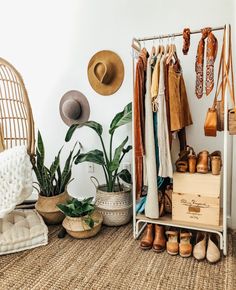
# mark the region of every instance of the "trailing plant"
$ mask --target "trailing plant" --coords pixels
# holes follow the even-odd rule
[[[71,176],[72,166],[75,160],[80,153],[80,149],[74,156],[75,147],[76,149],[76,144],[70,153],[65,163],[63,170],[61,169],[60,160],[60,156],[63,146],[59,151],[57,155],[52,163],[50,167],[46,167],[44,163],[45,161],[45,150],[44,145],[40,131],[38,131],[38,134],[36,150],[36,160],[32,160],[33,169],[35,173],[37,179],[37,183],[39,188],[36,188],[40,195],[48,197],[54,196],[64,192],[67,186],[71,180]]]
[[[113,151],[113,139],[116,129],[131,122],[132,118],[132,104],[130,103],[125,106],[124,110],[116,114],[112,121],[110,125],[109,132],[110,136],[109,149],[107,150],[104,143],[102,135],[103,133],[103,129],[102,125],[94,121],[88,121],[82,124],[94,130],[97,134],[99,138],[101,145],[102,150],[97,149],[84,153],[78,154],[75,160],[75,164],[76,164],[88,161],[102,166],[106,182],[107,190],[109,192],[115,191],[117,187],[116,185],[117,183],[121,191],[121,187],[119,179],[121,179],[127,183],[131,183],[131,174],[127,169],[119,170],[121,162],[126,154],[132,149],[132,145],[125,147],[128,141],[128,136],[124,139],[118,147]],[[66,142],[70,141],[73,134],[79,126],[76,124],[71,126],[67,132],[65,140]]]
[[[92,203],[93,197],[89,197],[89,198],[79,201],[78,199],[74,198],[71,200],[67,201],[67,203],[62,204],[58,204],[57,206],[60,210],[62,212],[67,216],[72,217],[83,217],[83,219],[87,225],[91,228],[93,228],[94,224],[94,221],[91,215],[94,211],[95,209],[95,205]]]

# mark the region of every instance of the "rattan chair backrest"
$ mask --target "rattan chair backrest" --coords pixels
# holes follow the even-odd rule
[[[19,145],[27,145],[29,155],[32,156],[34,155],[35,138],[34,126],[34,122],[31,107],[26,89],[22,78],[18,71],[7,61],[0,57],[0,151]]]

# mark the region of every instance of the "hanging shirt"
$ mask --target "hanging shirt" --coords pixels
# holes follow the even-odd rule
[[[167,118],[166,105],[165,94],[164,71],[164,65],[165,57],[162,57],[160,63],[160,70],[159,87],[157,101],[158,112],[157,113],[157,132],[158,136],[159,156],[159,163],[160,161],[158,175],[161,177],[168,177],[172,178],[173,174],[173,170],[170,151],[169,140],[169,136]]]

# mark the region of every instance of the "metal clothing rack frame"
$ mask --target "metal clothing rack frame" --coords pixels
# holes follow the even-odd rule
[[[133,150],[133,234],[135,239],[138,239],[141,234],[145,228],[147,223],[150,223],[189,229],[194,230],[209,232],[218,234],[220,238],[220,249],[223,250],[223,254],[227,256],[227,207],[228,175],[228,128],[228,120],[227,116],[229,95],[228,89],[227,87],[225,91],[224,114],[224,136],[223,143],[224,147],[223,154],[223,188],[222,192],[223,198],[223,211],[221,215],[220,222],[220,226],[213,226],[193,223],[185,222],[181,222],[172,220],[171,216],[165,216],[158,219],[152,219],[148,218],[143,214],[136,214],[136,193],[135,170],[135,150]],[[140,42],[150,41],[151,40],[168,38],[173,37],[179,37],[183,35],[183,33],[175,33],[169,34],[160,35],[149,37],[137,38],[133,38],[132,43],[133,52],[134,54],[136,44]],[[212,27],[212,31],[220,31],[226,29],[226,40],[228,37],[229,25],[222,26],[213,28]],[[135,61],[133,56],[133,80],[135,75]],[[195,30],[190,32],[190,34],[197,34],[201,33],[201,30]],[[132,130],[133,134],[132,139],[134,140],[134,117],[132,123]],[[135,147],[134,141],[133,148]]]

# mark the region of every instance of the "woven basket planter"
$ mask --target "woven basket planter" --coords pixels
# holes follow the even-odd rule
[[[107,192],[106,189],[106,185],[99,185],[97,179],[91,176],[91,180],[96,188],[96,202],[95,202],[97,209],[103,216],[103,224],[110,226],[120,226],[126,224],[131,220],[132,216],[132,197],[131,190],[125,187],[123,191]],[[96,185],[94,180],[96,180]]]
[[[70,199],[70,197],[67,192],[66,190],[65,192],[61,193],[61,194],[50,197],[39,195],[38,201],[36,202],[35,207],[36,209],[43,218],[45,222],[49,225],[58,224],[62,222],[65,216],[62,212],[58,209],[57,204],[61,203],[65,203],[66,201]]]
[[[89,238],[94,236],[100,231],[102,224],[103,218],[102,214],[97,211],[93,211],[95,212],[90,216],[93,218],[94,222],[94,226],[95,227],[91,228],[85,223],[83,218],[81,217],[72,217],[66,216],[62,224],[63,226],[66,230],[69,235],[75,238],[82,239]]]

